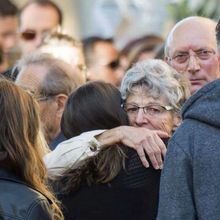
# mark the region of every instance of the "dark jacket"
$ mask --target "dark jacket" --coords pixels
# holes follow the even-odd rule
[[[57,145],[66,140],[65,136],[61,133],[59,133],[59,135],[49,144],[50,150],[54,150],[57,146]]]
[[[16,219],[23,220],[21,219],[30,220],[52,220],[52,215],[50,207],[50,202],[47,198],[37,191],[26,185],[26,184],[10,173],[4,170],[0,169],[0,220],[9,220]]]
[[[114,180],[106,184],[96,185],[90,187],[83,183],[77,192],[73,192],[66,195],[59,195],[59,198],[62,202],[65,220],[131,220],[155,220],[157,213],[160,174],[160,170],[156,170],[151,166],[146,169],[142,164],[136,152],[132,149],[128,149],[127,154],[128,158],[126,162],[126,170],[123,169]]]
[[[208,84],[193,95],[185,104],[182,111],[183,119],[183,123],[177,130],[171,139],[168,145],[168,151],[165,160],[164,168],[162,172],[161,181],[158,220],[192,220],[196,219],[205,220],[220,220],[220,79],[219,79]]]

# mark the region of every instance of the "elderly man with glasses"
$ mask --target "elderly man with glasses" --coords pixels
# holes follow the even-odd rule
[[[216,220],[220,219],[220,135],[220,87],[219,70],[219,54],[217,46],[216,35],[215,30],[216,24],[212,21],[206,18],[196,17],[190,17],[179,22],[172,31],[168,39],[166,53],[168,62],[188,77],[191,82],[191,92],[194,93],[183,106],[182,113],[183,122],[169,141],[168,147],[161,178],[158,220],[177,220],[209,219]],[[217,25],[217,37],[219,41],[219,30]]]
[[[40,116],[43,127],[44,134],[47,142],[52,150],[61,142],[65,139],[60,130],[60,123],[65,104],[67,100],[69,95],[73,90],[79,86],[81,82],[80,73],[78,69],[74,69],[67,63],[59,59],[54,58],[48,54],[38,53],[32,53],[34,54],[25,57],[20,60],[17,65],[18,71],[18,76],[16,79],[16,84],[29,91],[35,97],[39,104],[40,110]]]
[[[215,36],[215,32],[216,22],[210,19],[202,17],[189,17],[184,19],[176,24],[168,36],[165,47],[165,58],[169,64],[173,67],[178,71],[184,74],[190,80],[191,84],[191,91],[192,95],[195,92],[207,83],[214,80],[218,78],[220,74],[219,67],[219,61],[217,45]]]

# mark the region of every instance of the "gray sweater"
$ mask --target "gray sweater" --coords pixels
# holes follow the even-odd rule
[[[168,151],[165,160],[164,168],[161,177],[158,220],[189,220],[193,219],[208,220],[220,220],[220,78],[208,84],[193,95],[185,104],[182,111],[183,122],[170,140],[168,146]]]

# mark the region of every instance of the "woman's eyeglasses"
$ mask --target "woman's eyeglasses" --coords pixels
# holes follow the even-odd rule
[[[135,116],[137,115],[140,109],[142,109],[144,113],[145,114],[147,115],[148,114],[152,116],[157,116],[162,114],[166,111],[174,110],[172,106],[164,106],[157,104],[151,104],[141,107],[136,105],[130,104],[128,104],[123,106],[128,115]]]

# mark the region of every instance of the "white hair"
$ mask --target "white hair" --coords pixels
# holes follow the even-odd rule
[[[122,81],[121,86],[121,95],[123,100],[126,100],[131,93],[133,88],[137,86],[143,86],[147,88],[147,95],[156,98],[163,96],[168,100],[170,105],[175,109],[179,109],[185,100],[189,97],[190,93],[189,84],[188,80],[181,74],[180,74],[165,62],[161,60],[153,59],[148,59],[150,60],[142,61],[137,63],[130,69],[126,73]]]

